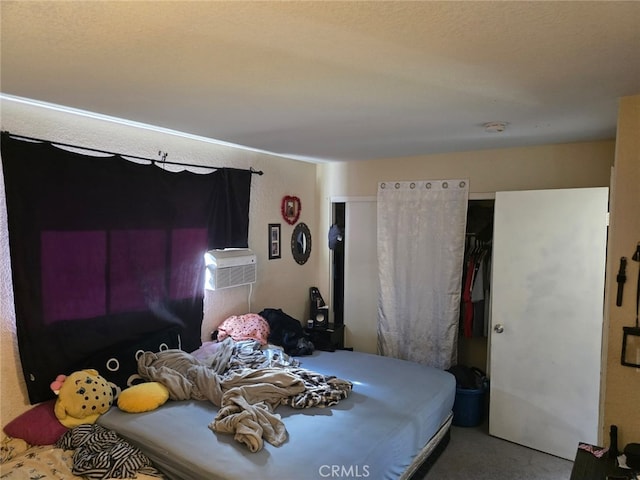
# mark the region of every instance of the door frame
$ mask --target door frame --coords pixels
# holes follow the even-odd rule
[[[335,221],[334,214],[334,204],[337,203],[360,202],[377,202],[377,196],[333,196],[329,198],[329,208],[330,220],[329,225],[333,225]],[[334,289],[333,270],[333,251],[330,251],[329,266],[329,295],[330,303],[332,306],[334,301],[333,294]]]
[[[348,346],[358,350],[368,351],[370,353],[376,353],[378,349],[371,346],[371,335],[375,334],[375,329],[372,333],[366,319],[371,316],[370,312],[362,318],[350,322],[348,318],[349,308],[355,306],[347,301],[347,296],[348,292],[347,279],[348,275],[358,271],[361,267],[355,267],[350,270],[348,257],[349,253],[349,240],[354,237],[348,232],[349,226],[350,204],[365,203],[376,205],[377,197],[373,196],[360,196],[356,197],[330,197],[331,206],[330,210],[332,217],[332,223],[335,223],[335,204],[345,204],[345,226],[343,282],[343,311],[344,315],[343,319],[345,327],[345,341]],[[334,259],[335,253],[332,251],[330,255],[330,266],[329,285],[331,304],[335,305],[334,291],[335,293],[334,274],[333,268],[335,264]],[[366,297],[369,295],[356,284],[353,288],[355,294],[361,297]],[[367,338],[367,341],[359,341],[355,332],[359,329],[365,329],[361,331],[366,334],[362,339]],[[373,300],[377,310],[377,295],[374,295]],[[365,251],[360,251],[355,254],[357,255]],[[375,320],[377,326],[377,316]]]

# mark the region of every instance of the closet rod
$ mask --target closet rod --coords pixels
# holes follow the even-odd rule
[[[112,155],[137,159],[151,162],[157,164],[167,164],[192,167],[201,168],[219,169],[225,167],[219,167],[186,163],[169,161],[165,159],[153,159],[145,157],[130,155],[104,150],[87,147],[79,145],[68,144],[60,142],[26,136],[11,133],[7,131],[2,131],[2,133],[18,139],[42,142],[55,146],[57,145],[66,147],[75,148]],[[252,174],[263,175],[264,172],[260,170],[255,170],[252,166],[248,169]],[[164,155],[166,159],[166,152]]]

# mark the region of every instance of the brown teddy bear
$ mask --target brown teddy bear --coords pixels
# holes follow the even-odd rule
[[[52,390],[58,395],[54,410],[56,416],[63,425],[70,428],[83,424],[90,424],[95,423],[99,416],[109,410],[113,403],[113,390],[107,381],[95,369],[87,369],[72,373],[68,376],[60,375],[51,385]]]

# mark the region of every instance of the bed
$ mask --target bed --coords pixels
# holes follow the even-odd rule
[[[295,377],[300,372],[314,372],[314,378],[330,379],[336,396],[327,395],[326,390],[313,390],[313,401],[307,402],[310,389],[308,385],[282,400],[299,408],[275,402],[275,413],[285,435],[274,443],[266,434],[259,448],[250,448],[252,443],[239,441],[237,433],[222,433],[213,427],[226,407],[205,398],[176,398],[143,413],[128,413],[115,404],[92,425],[82,425],[69,429],[61,424],[54,413],[54,399],[42,402],[3,427],[8,438],[3,441],[0,474],[16,478],[75,478],[99,466],[104,470],[90,478],[126,478],[114,472],[135,472],[139,478],[153,478],[207,480],[258,478],[271,479],[371,478],[380,479],[421,479],[448,442],[456,384],[455,377],[447,372],[415,363],[369,354],[340,350],[333,352],[315,351],[310,355],[290,357],[278,346],[262,346],[260,342],[227,340],[207,343],[217,352],[212,356],[198,356],[170,346],[164,332],[142,342],[119,347],[94,365],[109,376],[112,387],[124,379],[150,380],[147,359],[178,356],[192,362],[201,362],[196,368],[207,373],[222,368],[246,372],[248,377],[270,371]],[[268,364],[259,368],[245,368],[247,359]],[[103,366],[112,364],[115,358],[122,369],[113,372]],[[227,359],[219,356],[225,349],[232,348],[234,353]],[[137,358],[134,362],[126,360],[135,353]],[[253,344],[250,354],[243,348]]]
[[[279,479],[364,478],[387,479],[410,478],[426,466],[447,442],[455,394],[455,378],[447,372],[410,362],[358,352],[344,351],[327,352],[316,351],[310,356],[298,357],[304,369],[349,380],[354,384],[349,396],[331,407],[298,409],[280,405],[275,412],[280,415],[288,433],[288,440],[278,448],[265,442],[264,448],[252,453],[229,434],[214,433],[208,426],[216,416],[218,408],[210,402],[198,400],[169,401],[157,409],[148,412],[132,414],[113,408],[98,419],[98,424],[113,431],[141,450],[166,477],[172,480],[221,479]]]

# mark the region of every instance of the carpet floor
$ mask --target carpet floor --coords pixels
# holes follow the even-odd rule
[[[422,480],[566,480],[570,479],[573,462],[521,446],[489,435],[486,423],[478,427],[467,428],[452,426],[451,431],[451,438],[448,446],[426,475]]]

